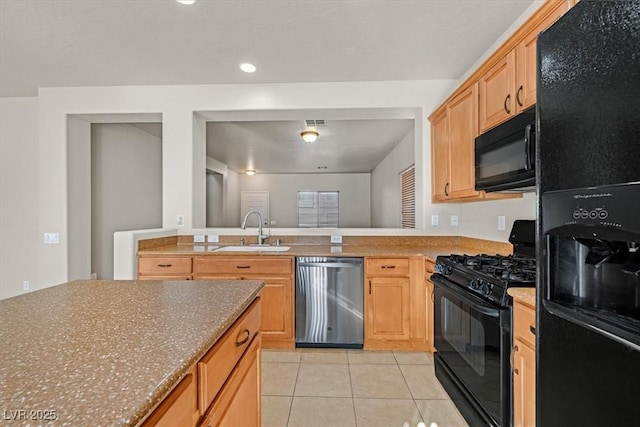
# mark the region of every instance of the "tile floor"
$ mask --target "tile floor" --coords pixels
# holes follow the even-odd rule
[[[422,352],[369,352],[358,350],[305,349],[292,351],[262,350],[262,427],[294,427],[302,426],[325,427],[334,426],[357,427],[415,427],[419,425],[429,427],[468,426],[435,377],[432,355]]]

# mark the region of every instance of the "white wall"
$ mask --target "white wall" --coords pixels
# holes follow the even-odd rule
[[[206,189],[207,193],[206,210],[206,227],[222,227],[225,225],[224,220],[224,176],[217,172],[207,172],[206,177]]]
[[[92,243],[91,238],[92,230],[91,207],[92,202],[91,197],[91,123],[78,117],[68,115],[67,128],[68,142],[67,147],[68,177],[67,181],[68,207],[68,234],[67,245],[69,253],[68,260],[68,280],[89,279],[91,274]]]
[[[39,289],[39,244],[42,240],[38,231],[38,222],[40,214],[38,197],[39,193],[38,142],[38,98],[0,98],[0,300],[23,293],[22,283],[26,280],[30,281],[30,290]]]
[[[162,143],[161,139],[132,125],[108,123],[110,124],[92,124],[91,129],[91,250],[89,251],[91,259],[91,271],[97,273],[97,279],[113,279],[113,236],[116,231],[157,228],[162,226]]]
[[[523,219],[536,220],[536,200],[535,193],[531,192],[529,193],[524,193],[522,199],[510,199],[467,203],[461,204],[459,221],[460,235],[470,237],[507,242],[514,220],[519,219]],[[498,231],[498,216],[506,216],[506,226],[504,231]]]
[[[276,221],[275,227],[297,227],[297,191],[339,191],[339,227],[352,228],[370,227],[371,223],[370,182],[370,174],[364,173],[355,173],[353,174],[257,174],[253,176],[239,174],[239,191],[269,191],[269,211],[270,221]]]
[[[376,167],[371,174],[371,223],[372,227],[393,228],[401,228],[401,200],[400,173],[415,163],[414,131],[412,129]]]
[[[40,135],[46,135],[46,144],[40,144],[37,166],[40,170],[38,186],[39,205],[48,207],[38,215],[38,235],[46,231],[60,232],[61,245],[44,245],[38,240],[38,251],[40,286],[47,286],[68,281],[68,256],[67,149],[67,114],[161,114],[163,123],[162,156],[163,228],[175,228],[177,215],[185,215],[185,227],[179,230],[188,234],[192,228],[205,227],[205,176],[206,162],[204,138],[204,122],[197,112],[216,111],[338,109],[411,109],[416,120],[415,150],[416,164],[417,184],[417,226],[422,227],[426,218],[434,212],[445,214],[458,211],[457,205],[430,205],[430,174],[426,172],[430,161],[429,146],[429,128],[425,118],[454,87],[455,82],[450,80],[432,81],[405,81],[334,83],[313,83],[242,85],[146,86],[108,87],[41,88],[39,92],[38,130]],[[452,234],[452,229],[444,226],[426,229],[426,234]]]

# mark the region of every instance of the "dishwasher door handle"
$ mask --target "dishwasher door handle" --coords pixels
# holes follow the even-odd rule
[[[312,267],[333,268],[361,268],[358,264],[353,263],[337,262],[313,262],[309,263],[299,263],[298,266],[301,267]]]

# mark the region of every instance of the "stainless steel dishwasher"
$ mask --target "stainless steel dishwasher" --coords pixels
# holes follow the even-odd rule
[[[324,257],[296,257],[296,292],[295,296],[296,314],[296,347],[323,347],[362,348],[364,332],[363,315],[364,284],[363,277],[363,258]]]

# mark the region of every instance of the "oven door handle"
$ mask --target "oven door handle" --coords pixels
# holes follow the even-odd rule
[[[454,284],[450,284],[448,280],[439,274],[435,274],[431,276],[431,280],[436,284],[440,286],[444,289],[456,295],[460,299],[469,305],[474,310],[487,316],[499,318],[500,316],[500,309],[486,303],[473,295],[466,295],[462,288]]]

